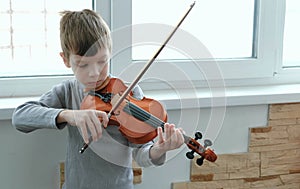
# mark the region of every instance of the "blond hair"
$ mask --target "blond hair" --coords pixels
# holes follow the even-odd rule
[[[61,12],[62,17],[60,21],[60,37],[62,50],[66,58],[69,59],[70,53],[82,56],[92,56],[96,54],[100,48],[106,48],[111,53],[112,48],[112,44],[111,39],[110,30],[106,23],[99,14],[89,9],[85,9],[81,11],[65,11]]]

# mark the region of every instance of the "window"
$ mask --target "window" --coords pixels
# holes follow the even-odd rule
[[[235,0],[212,0],[210,1],[197,1],[193,9],[174,36],[143,78],[145,86],[149,83],[149,89],[156,89],[170,87],[175,82],[184,87],[187,81],[201,87],[203,83],[207,85],[213,84],[226,86],[267,84],[274,83],[292,83],[299,82],[300,63],[297,46],[299,44],[298,25],[300,5],[297,0],[247,0],[243,1]],[[131,82],[143,66],[154,54],[189,7],[193,2],[173,0],[158,1],[132,0],[101,0],[87,1],[72,0],[64,1],[44,1],[31,3],[27,1],[2,0],[0,6],[0,30],[1,36],[0,44],[1,64],[0,75],[0,96],[38,95],[47,90],[54,84],[62,80],[59,75],[68,74],[68,69],[64,68],[58,55],[60,46],[57,38],[58,32],[58,19],[57,12],[66,9],[75,9],[92,8],[94,3],[95,10],[101,14],[109,25],[112,31],[114,49],[111,64],[111,73]],[[56,29],[51,29],[50,23],[54,25]],[[35,21],[35,24],[23,24]],[[38,60],[38,64],[34,63],[33,59]],[[21,17],[27,19],[22,23]],[[35,67],[42,64],[42,68]],[[37,31],[39,34],[31,34]],[[49,62],[48,66],[44,62]]]
[[[60,17],[59,12],[65,10],[80,10],[86,8],[92,9],[93,4],[91,0],[84,1],[80,0],[66,0],[62,1],[56,0],[48,0],[39,1],[31,0],[27,1],[7,0],[0,0],[0,33],[1,37],[0,44],[0,92],[0,96],[23,96],[40,94],[48,89],[60,80],[57,75],[67,75],[71,73],[69,69],[66,69],[58,53],[61,51],[59,37],[59,23]]]
[[[286,3],[286,12],[285,21],[284,34],[283,55],[283,67],[287,68],[292,67],[300,67],[300,50],[299,46],[300,42],[300,34],[299,36],[300,30],[299,22],[300,18],[300,2],[297,0],[288,0]]]
[[[90,1],[71,0],[65,1],[36,1],[32,0],[32,2],[28,1],[2,0],[0,8],[1,21],[0,22],[0,31],[2,38],[0,44],[0,55],[2,63],[0,73],[1,77],[45,75],[55,75],[68,73],[68,71],[61,62],[59,55],[60,50],[59,33],[59,11],[71,9],[69,10],[88,8],[92,8],[92,2]]]
[[[194,82],[206,80],[224,80],[228,85],[232,80],[234,84],[242,81],[241,79],[245,80],[249,83],[252,79],[259,80],[266,78],[272,78],[277,72],[276,67],[281,59],[277,52],[283,51],[279,45],[282,33],[278,32],[283,23],[280,16],[284,8],[284,1],[278,0],[248,0],[241,2],[237,0],[230,0],[226,1],[218,0],[214,0],[207,2],[197,1],[195,6],[183,24],[168,44],[168,49],[161,54],[152,68],[154,75],[148,74],[147,78],[154,77],[156,78],[161,77],[174,82],[184,79],[178,77],[170,71],[167,76],[163,70],[167,70],[170,65],[175,67],[188,77],[184,78]],[[133,79],[130,75],[136,75],[141,68],[151,57],[159,46],[163,42],[185,12],[189,7],[189,3],[181,1],[167,1],[155,3],[141,0],[128,0],[126,5],[117,6],[118,2],[111,2],[112,12],[112,16],[111,27],[117,39],[132,39],[124,46],[116,51],[115,58],[112,68],[114,74],[123,76],[130,81]],[[115,46],[119,47],[119,43],[117,40]],[[127,71],[130,66],[131,71]],[[157,75],[160,71],[161,75]]]
[[[199,53],[198,59],[202,59],[214,57],[215,58],[238,58],[253,57],[253,29],[255,1],[251,0],[239,1],[241,0],[228,0],[224,1],[220,0],[212,0],[208,1],[196,2],[196,5],[185,20],[180,28],[188,32],[196,38],[208,49],[212,56]],[[164,25],[176,25],[180,17],[190,5],[190,1],[174,0],[163,0],[165,1],[154,0],[150,1],[146,0],[133,0],[132,9],[132,25],[151,23],[158,23]],[[133,43],[132,58],[134,60],[140,60],[149,58],[157,48],[159,44],[150,46],[147,44],[143,45],[139,44],[135,47]],[[181,53],[170,52],[171,49],[166,49],[160,54],[159,59],[186,59]],[[167,35],[169,31],[157,30],[157,32],[151,34],[157,37],[160,37],[157,35]],[[139,33],[133,32],[133,41],[137,41],[136,37],[139,37]],[[225,9],[223,9],[229,5],[235,5]],[[172,6],[172,11],[169,11],[168,7]],[[155,9],[155,14],[152,13]]]

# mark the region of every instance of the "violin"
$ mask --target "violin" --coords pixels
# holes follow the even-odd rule
[[[128,141],[138,144],[146,143],[154,139],[157,135],[157,127],[163,127],[167,120],[167,114],[162,104],[157,100],[145,97],[136,100],[131,92],[110,116],[108,125],[114,125],[118,126],[119,130]],[[105,87],[102,86],[100,90],[94,91],[90,91],[87,96],[83,100],[80,109],[92,109],[104,111],[108,113],[119,99],[122,94],[126,91],[127,87],[121,79],[115,78],[108,78]],[[183,133],[184,141],[191,151],[186,153],[186,155],[189,159],[193,159],[195,152],[201,156],[196,161],[198,165],[202,165],[204,159],[212,162],[216,161],[217,157],[213,151],[208,147],[212,145],[212,143],[209,139],[204,141],[204,146],[197,142],[197,140],[202,138],[202,134],[196,131],[195,138],[188,137]],[[80,152],[83,153],[84,149]]]
[[[132,90],[163,49],[179,27],[196,3],[194,2],[160,48],[144,67],[131,84],[127,87],[122,80],[115,78],[107,78],[103,85],[94,90],[89,92],[87,96],[82,101],[80,109],[92,109],[106,111],[109,119],[108,125],[115,125],[119,126],[119,130],[130,142],[140,144],[146,143],[154,139],[157,135],[157,127],[163,127],[167,120],[167,114],[161,103],[159,101],[149,98],[144,97],[142,100],[135,99],[132,95]],[[192,159],[194,158],[194,152],[201,156],[199,157],[196,162],[199,166],[203,164],[204,159],[214,163],[217,158],[216,154],[208,147],[212,145],[212,143],[209,139],[204,140],[204,145],[201,145],[197,140],[202,138],[201,132],[196,132],[194,138],[187,136],[182,133],[186,145],[191,151],[186,153],[187,158]],[[88,148],[88,144],[85,143],[79,152],[82,153]]]
[[[149,142],[157,136],[156,128],[160,126],[162,127],[167,120],[167,114],[162,105],[162,104],[157,101],[156,100],[144,97],[140,100],[134,98],[131,93],[118,107],[112,114],[110,117],[108,125],[114,125],[119,126],[119,130],[131,143],[141,144]],[[96,91],[90,91],[86,97],[82,101],[80,109],[92,109],[104,111],[108,113],[111,109],[115,102],[119,99],[121,95],[127,88],[123,81],[117,78],[108,78],[109,82],[103,89]]]

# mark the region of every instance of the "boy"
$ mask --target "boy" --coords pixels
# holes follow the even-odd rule
[[[93,90],[105,84],[110,76],[108,72],[110,55],[112,50],[110,31],[103,19],[93,11],[86,9],[78,12],[66,11],[62,12],[62,17],[60,23],[60,35],[62,51],[60,54],[66,67],[71,68],[76,79],[64,81],[60,84],[53,87],[50,91],[46,93],[37,101],[31,101],[17,107],[13,115],[13,125],[19,130],[23,132],[31,132],[37,129],[45,128],[60,129],[67,127],[68,131],[65,184],[65,188],[70,189],[99,188],[120,189],[133,189],[133,183],[132,181],[133,177],[131,167],[132,157],[141,166],[162,165],[165,160],[165,153],[170,150],[178,148],[183,144],[184,140],[180,129],[176,129],[174,125],[166,123],[164,127],[165,134],[163,135],[161,127],[157,129],[158,133],[158,138],[156,143],[150,142],[146,144],[140,145],[130,143],[118,130],[117,126],[110,125],[106,128],[102,130],[102,124],[105,128],[108,123],[108,118],[105,112],[98,110],[80,110],[80,104],[87,91]],[[79,154],[78,150],[82,147],[83,142],[88,143],[90,134],[93,142],[84,154]],[[133,95],[137,98],[143,98],[140,88],[136,87],[133,91]]]

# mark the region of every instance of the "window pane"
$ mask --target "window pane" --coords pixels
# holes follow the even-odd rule
[[[202,55],[198,58],[209,58],[212,56],[215,58],[223,58],[252,57],[254,7],[255,3],[255,0],[225,0],[212,0],[206,1],[196,2],[195,6],[186,19],[180,28],[186,31],[197,38],[209,51],[211,55],[207,57]],[[132,8],[133,12],[132,21],[133,25],[145,23],[157,23],[170,25],[174,27],[189,7],[190,3],[191,2],[179,0],[154,0],[150,1],[146,0],[132,0]],[[152,45],[146,44],[133,44],[133,59],[148,59],[157,49],[159,44],[150,44]],[[159,57],[162,59],[184,59],[184,55],[177,51],[178,50],[165,49]],[[165,33],[158,28],[156,33],[150,33],[147,35],[163,35],[168,36],[168,33]],[[133,30],[133,43],[135,40],[135,35],[139,35]]]
[[[289,67],[300,66],[300,52],[299,54],[300,48],[299,49],[300,39],[300,27],[299,23],[300,17],[300,1],[298,0],[287,0],[286,3],[286,11],[285,22],[284,35],[283,56],[283,67]]]
[[[0,32],[1,36],[0,45],[0,67],[0,77],[28,76],[39,75],[49,75],[66,74],[70,73],[70,69],[66,69],[59,55],[61,50],[59,38],[59,23],[60,19],[59,12],[65,10],[81,10],[85,8],[92,9],[92,1],[72,0],[46,0],[42,1],[30,0],[25,1],[11,0],[1,1],[0,18]]]

